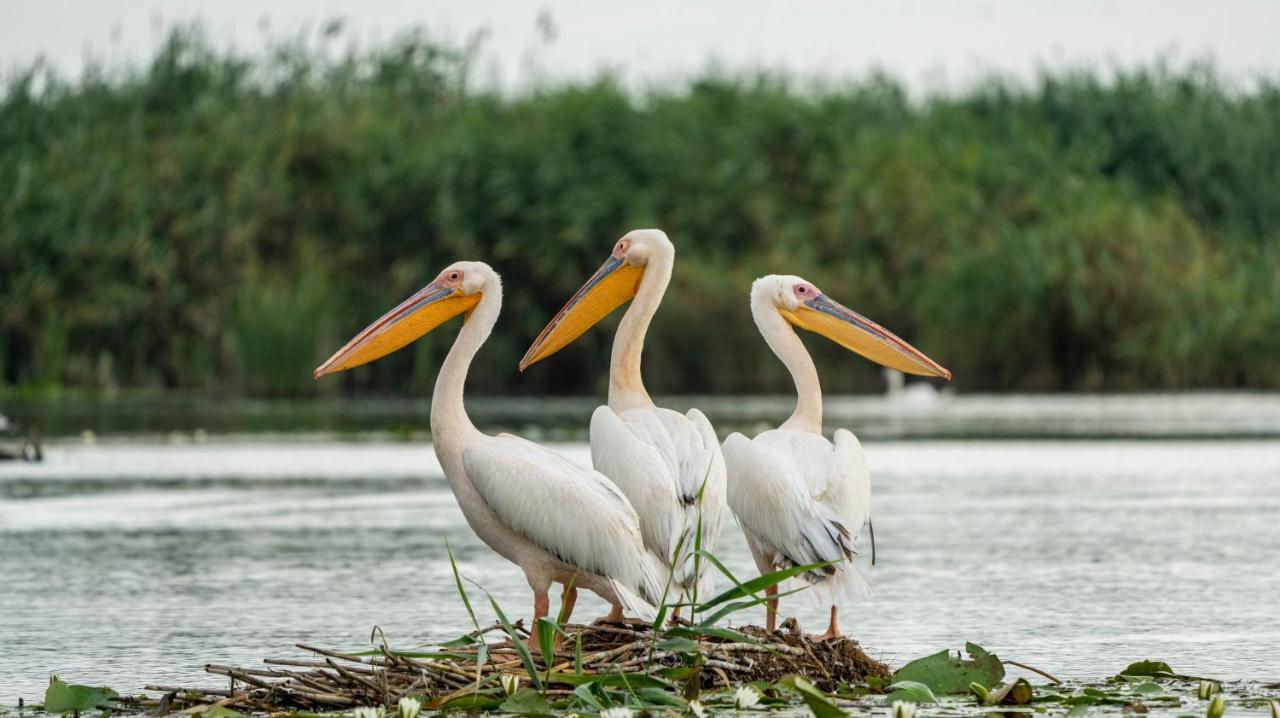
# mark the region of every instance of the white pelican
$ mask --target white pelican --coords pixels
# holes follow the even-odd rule
[[[614,481],[637,510],[646,547],[665,559],[673,571],[673,594],[691,594],[695,583],[695,565],[706,569],[706,563],[692,559],[698,522],[701,518],[701,547],[709,552],[714,548],[727,512],[724,461],[716,434],[704,414],[695,408],[684,414],[655,406],[644,386],[641,373],[641,356],[646,332],[670,281],[675,257],[674,246],[662,230],[634,230],[618,240],[605,264],[574,294],[533,343],[520,363],[521,370],[554,354],[625,302],[632,300],[617,329],[612,351],[607,405],[596,408],[590,422],[590,442],[594,467]],[[704,597],[712,587],[711,571],[702,569],[698,588]]]
[[[814,331],[879,364],[907,373],[951,379],[950,372],[881,326],[831,300],[810,283],[798,277],[772,275],[756,280],[751,288],[751,314],[766,342],[791,373],[798,395],[795,411],[778,429],[766,431],[751,439],[734,432],[722,446],[729,473],[728,501],[745,534],[761,574],[788,567],[827,562],[837,563],[801,576],[830,607],[830,622],[823,640],[840,636],[837,620],[838,605],[848,599],[865,598],[870,586],[852,561],[856,539],[870,519],[870,480],[862,448],[852,432],[838,428],[832,442],[822,435],[822,398],[816,366],[792,326]],[[767,602],[767,629],[775,628],[777,597]],[[776,586],[766,592],[776,597]]]
[[[468,418],[463,401],[464,384],[472,359],[490,334],[500,312],[502,293],[500,277],[486,263],[461,261],[448,266],[431,283],[366,328],[315,371],[316,378],[364,364],[402,348],[454,316],[465,313],[464,323],[438,374],[431,404],[432,444],[468,524],[487,545],[522,569],[534,594],[534,621],[548,614],[548,590],[552,582],[591,590],[612,604],[611,617],[621,617],[621,610],[651,618],[666,583],[666,569],[661,559],[645,549],[636,512],[623,494],[601,473],[580,467],[542,446],[509,434],[490,436],[479,432]],[[565,592],[566,612],[572,609],[572,596]]]

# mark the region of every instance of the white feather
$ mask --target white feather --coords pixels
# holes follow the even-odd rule
[[[867,597],[871,586],[850,559],[859,535],[870,514],[870,479],[860,444],[849,431],[836,431],[834,444],[819,434],[789,429],[769,430],[751,439],[736,433],[727,438],[722,449],[731,480],[727,492],[728,503],[743,528],[761,571],[837,560],[829,574],[809,572],[798,578],[814,587],[817,600],[828,604]]]
[[[706,597],[715,588],[710,568],[706,561],[696,562],[692,558],[701,519],[701,547],[710,553],[714,550],[727,512],[725,463],[715,433],[706,417],[696,408],[685,415],[664,408],[637,408],[618,413],[602,405],[592,415],[590,434],[593,465],[620,488],[637,512],[645,545],[674,568],[673,583],[678,591],[687,593],[694,587],[696,563],[702,568],[698,594]]]
[[[624,495],[601,473],[582,467],[533,442],[504,433],[496,437],[482,437],[463,450],[463,465],[477,492],[502,523],[576,570],[612,579],[625,608],[641,615],[653,615],[653,606],[661,600],[666,570],[660,558],[645,548],[635,510]]]

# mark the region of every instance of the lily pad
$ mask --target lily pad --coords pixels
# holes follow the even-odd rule
[[[816,718],[848,718],[849,714],[836,706],[825,694],[804,678],[799,676],[791,676],[778,682],[792,688],[799,694]]]
[[[544,697],[529,687],[522,687],[501,704],[499,708],[503,712],[520,715],[550,715],[552,710]]]
[[[936,702],[936,696],[927,684],[914,681],[895,681],[889,688],[889,692],[885,697],[885,705],[891,705],[895,702],[905,702],[930,704]]]
[[[966,660],[957,655],[953,656],[946,650],[911,661],[894,673],[894,682],[911,681],[928,686],[934,694],[962,694],[970,692],[970,685],[976,683],[989,689],[999,684],[1005,676],[1004,665],[998,657],[973,643],[966,643],[966,651],[971,658]]]
[[[63,681],[57,675],[52,675],[45,694],[44,707],[46,712],[62,714],[85,712],[98,708],[107,709],[111,707],[109,701],[118,694],[110,688],[69,684]]]

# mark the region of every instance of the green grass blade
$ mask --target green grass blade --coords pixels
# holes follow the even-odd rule
[[[562,599],[559,611],[556,618],[555,623],[556,626],[563,626],[567,618],[566,611],[568,607],[564,600]],[[564,593],[567,593],[573,590],[575,586],[576,574],[571,576],[570,580],[564,587]]]
[[[554,664],[554,645],[556,634],[561,631],[556,623],[546,618],[539,618],[536,623],[535,628],[536,639],[545,665],[548,671]]]
[[[532,655],[524,641],[520,637],[494,598],[486,592],[487,596],[502,628],[509,638],[531,681],[537,690],[543,690],[543,684]]]
[[[810,586],[803,586],[781,592],[773,596],[766,596],[754,597],[748,600],[724,604],[714,613],[709,616],[704,616],[698,625],[705,626],[713,625],[726,616],[739,611],[763,604],[774,597],[778,599],[808,590]]]
[[[801,566],[797,566],[772,572],[738,584],[706,602],[702,607],[709,608],[719,604],[749,595],[758,598],[756,592],[777,585],[790,578],[807,572],[817,570],[837,563],[840,561],[828,561]]]
[[[461,576],[447,539],[445,541],[446,548],[457,590],[476,630],[481,630],[471,603],[463,585]]]

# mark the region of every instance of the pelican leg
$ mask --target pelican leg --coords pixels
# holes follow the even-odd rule
[[[531,651],[538,651],[537,632],[537,624],[539,619],[544,618],[548,615],[549,607],[549,597],[547,588],[542,588],[534,590],[534,611],[533,618],[527,643]]]
[[[766,630],[771,633],[776,629],[778,600],[776,597],[778,590],[776,584],[765,588],[765,594],[770,597],[766,602]]]
[[[832,604],[830,611],[830,617],[828,629],[824,634],[811,637],[817,642],[833,640],[843,637],[839,628],[837,619],[838,607]]]
[[[562,600],[561,613],[563,617],[562,624],[568,624],[576,603],[577,595],[577,590],[576,586],[566,585],[562,592]]]
[[[611,605],[610,610],[604,620],[614,622],[621,622],[623,619],[623,615],[621,603],[616,602]]]

